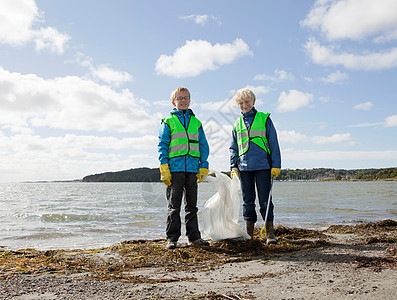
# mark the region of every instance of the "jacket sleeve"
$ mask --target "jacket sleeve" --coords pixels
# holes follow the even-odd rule
[[[271,153],[271,163],[272,163],[271,167],[274,168],[281,168],[281,154],[276,130],[272,121],[269,117],[266,123],[266,129],[268,133],[268,141]]]
[[[160,165],[163,164],[169,164],[169,159],[168,154],[169,146],[171,138],[171,132],[169,127],[167,123],[163,122],[160,127],[159,132],[159,138],[158,149]]]
[[[237,139],[235,130],[232,130],[232,139],[231,144],[229,148],[230,158],[230,169],[237,167],[238,158],[239,158],[238,154],[238,150]]]
[[[199,168],[205,168],[209,169],[209,164],[208,160],[209,154],[209,147],[204,131],[202,126],[200,126],[199,131],[199,143],[200,159]]]

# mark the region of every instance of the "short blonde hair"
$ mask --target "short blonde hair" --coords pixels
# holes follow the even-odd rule
[[[235,93],[233,97],[233,100],[236,105],[238,105],[238,102],[242,99],[247,99],[251,100],[255,105],[256,98],[254,93],[248,88],[242,88]]]
[[[187,88],[183,87],[180,87],[176,88],[176,89],[172,91],[171,96],[171,100],[174,101],[176,97],[176,93],[179,92],[183,91],[188,93],[189,95],[189,99],[191,95],[190,94],[189,90]]]

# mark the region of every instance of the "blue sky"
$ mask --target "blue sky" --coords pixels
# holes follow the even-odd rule
[[[210,166],[212,170],[228,170],[228,149],[232,124],[241,112],[230,101],[235,91],[243,87],[251,87],[257,96],[256,109],[270,113],[277,129],[281,148],[283,169],[316,168],[354,169],[397,167],[397,4],[396,0],[349,0],[219,1],[35,0],[1,0],[0,5],[0,182],[35,180],[57,180],[78,179],[90,174],[134,168],[158,166],[157,138],[160,121],[172,108],[170,93],[177,86],[186,86],[192,94],[191,108],[203,123],[211,147]]]

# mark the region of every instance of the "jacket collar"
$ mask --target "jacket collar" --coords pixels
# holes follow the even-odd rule
[[[181,110],[177,110],[175,107],[171,112],[171,114],[175,114],[176,116],[181,117],[185,114],[187,116],[193,116],[195,115],[191,109],[189,109],[185,111]]]
[[[252,117],[256,114],[257,110],[256,111],[255,107],[253,107],[252,110],[246,113],[242,113],[241,111],[241,115],[242,114],[244,118],[251,117]]]

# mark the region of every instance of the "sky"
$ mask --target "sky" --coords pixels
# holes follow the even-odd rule
[[[255,106],[259,111],[269,112],[277,130],[282,156],[282,169],[304,169],[319,168],[354,169],[397,167],[397,0],[302,0],[264,1],[206,0],[200,1],[164,0],[0,0],[0,182],[82,179],[86,175],[144,167],[158,167],[158,132],[161,121],[173,108],[170,98],[172,90],[182,85],[191,91],[191,109],[202,122],[210,147],[210,170],[229,171],[229,147],[233,122],[241,113],[231,100],[234,92],[243,87],[251,87],[257,98]]]

